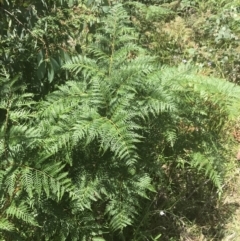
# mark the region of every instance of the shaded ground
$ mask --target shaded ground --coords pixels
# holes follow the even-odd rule
[[[230,161],[225,169],[228,169],[228,176],[225,183],[223,188],[224,190],[223,196],[218,203],[211,203],[213,204],[212,208],[207,207],[202,209],[200,212],[202,215],[197,214],[196,219],[184,227],[180,235],[180,241],[240,241],[240,162]],[[205,202],[209,202],[206,199]]]
[[[212,213],[209,213],[209,216],[213,223],[212,222],[212,226],[208,220],[208,224],[205,228],[203,225],[199,231],[199,227],[192,231],[197,233],[194,235],[190,235],[186,237],[181,238],[182,241],[240,241],[240,163],[233,163],[231,169],[229,172],[229,177],[226,182],[224,188],[224,192],[223,197]],[[188,234],[192,233],[190,228],[188,231]],[[192,229],[194,229],[193,225]]]
[[[229,188],[224,196],[223,203],[224,205],[233,206],[233,210],[231,211],[234,211],[227,221],[228,221],[225,226],[224,229],[224,236],[223,241],[228,241],[232,240],[239,241],[240,239],[240,165],[237,166],[235,170],[233,176],[229,179],[228,186]]]

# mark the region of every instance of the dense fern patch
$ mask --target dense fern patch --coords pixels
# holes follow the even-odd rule
[[[62,1],[78,12],[84,12],[82,19],[75,18],[74,24],[82,23],[82,33],[77,37],[84,38],[84,31],[89,31],[88,39],[83,40],[81,48],[75,51],[65,46],[63,41],[53,46],[54,34],[42,39],[44,48],[37,50],[38,59],[33,71],[40,82],[33,87],[29,86],[29,79],[23,82],[24,71],[15,76],[16,66],[3,65],[0,78],[0,156],[1,160],[0,179],[0,236],[2,240],[140,240],[163,240],[178,239],[184,228],[184,223],[200,220],[199,206],[204,213],[215,205],[222,192],[226,165],[224,130],[225,125],[237,116],[239,111],[240,88],[224,80],[202,75],[202,69],[192,65],[183,63],[173,67],[160,64],[159,57],[152,54],[145,45],[147,39],[141,39],[138,27],[139,14],[156,21],[169,17],[168,22],[174,16],[173,5],[150,6],[137,2],[122,3],[118,1],[103,5],[87,1],[76,6],[70,1]],[[33,30],[28,30],[29,35],[39,40],[38,33],[34,28],[45,23],[45,28],[55,18],[48,18],[44,15],[48,9],[45,5],[38,11],[46,17],[41,19],[31,6],[35,19]],[[53,9],[54,14],[60,14],[63,26],[63,15],[72,16],[67,6],[57,3],[60,9]],[[66,12],[62,11],[61,7],[66,6]],[[30,80],[35,75],[30,72]],[[102,12],[96,11],[101,6]],[[60,80],[54,81],[57,76]]]

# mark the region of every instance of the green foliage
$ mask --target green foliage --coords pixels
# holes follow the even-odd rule
[[[0,240],[151,240],[168,240],[179,238],[175,231],[183,228],[182,220],[197,220],[196,210],[200,207],[197,202],[202,203],[211,196],[211,206],[221,193],[225,175],[224,134],[226,124],[237,117],[239,112],[240,88],[224,80],[206,76],[202,68],[183,63],[172,67],[158,63],[176,63],[169,54],[179,48],[182,55],[193,43],[194,32],[188,25],[183,13],[189,5],[188,1],[170,3],[164,0],[155,5],[138,1],[131,2],[113,1],[33,1],[30,6],[28,1],[8,3],[4,1],[1,14],[4,20],[1,24],[1,56],[2,72],[0,78],[0,230]],[[225,36],[220,34],[224,41],[230,40]],[[152,29],[164,23],[163,28]],[[177,17],[178,10],[182,15]],[[161,53],[166,46],[166,51]]]

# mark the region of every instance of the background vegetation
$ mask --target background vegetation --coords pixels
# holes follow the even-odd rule
[[[239,139],[238,130],[238,121],[240,105],[240,76],[239,49],[240,25],[239,1],[221,0],[196,1],[190,0],[174,1],[62,0],[54,1],[0,0],[0,160],[0,240],[66,240],[105,241],[130,240],[134,241],[155,240],[222,240],[228,234],[225,230],[229,219],[236,209],[236,205],[228,204],[225,197],[230,188],[238,169],[233,156]]]

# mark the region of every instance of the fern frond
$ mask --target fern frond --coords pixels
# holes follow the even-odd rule
[[[14,225],[8,220],[9,219],[3,218],[1,216],[0,223],[0,230],[9,231],[14,231],[15,229]]]
[[[63,67],[64,68],[72,71],[76,74],[78,74],[81,70],[81,72],[86,80],[87,79],[92,76],[96,76],[96,75],[100,76],[104,75],[104,74],[98,66],[94,60],[78,55],[80,56],[77,56],[73,57],[67,61]]]
[[[110,224],[113,231],[121,231],[127,226],[132,224],[135,216],[136,212],[135,208],[131,205],[127,205],[129,204],[126,202],[114,200],[113,200],[107,205],[106,209],[106,213],[111,216]]]
[[[13,203],[10,207],[7,208],[6,213],[8,216],[15,217],[21,220],[34,226],[38,226],[38,224],[34,218],[32,213],[30,213],[29,208],[23,203],[21,203],[18,207],[17,205]]]
[[[89,114],[92,112],[88,112],[88,117],[91,121],[87,121],[85,116],[85,119],[84,119],[74,126],[75,133],[73,135],[74,137],[83,138],[85,135],[87,138],[87,144],[97,137],[101,137],[101,147],[104,153],[107,149],[111,149],[116,155],[119,159],[124,160],[130,165],[136,161],[137,157],[135,153],[135,149],[134,142],[137,142],[138,135],[133,132],[130,132],[127,130],[136,129],[136,125],[133,125],[127,128],[126,123],[130,124],[132,122],[128,122],[129,114],[122,112],[117,115],[113,115],[112,119],[105,118],[99,115],[95,112],[92,113],[95,115],[90,117]]]
[[[221,191],[222,185],[222,179],[219,174],[219,171],[215,168],[216,164],[212,162],[213,161],[206,156],[198,152],[197,152],[193,154],[192,155],[191,163],[192,167],[196,168],[199,172],[203,170],[206,176],[207,177],[211,180],[214,185]]]
[[[139,177],[141,178],[137,177],[136,176],[134,182],[132,182],[133,186],[135,186],[135,190],[137,191],[138,195],[144,198],[148,199],[147,191],[154,192],[155,192],[155,189],[153,185],[151,184],[152,180],[148,174],[143,174],[143,175]]]
[[[10,195],[8,196],[12,196],[14,192],[17,185],[20,174],[18,169],[17,171],[15,168],[9,167],[8,169],[7,167],[6,174],[5,172],[6,178],[4,184],[6,188],[7,192]]]
[[[101,198],[100,197],[99,189],[101,185],[100,185],[102,180],[97,175],[93,180],[89,175],[82,173],[81,177],[79,177],[76,183],[76,186],[74,190],[70,192],[70,197],[72,197],[72,207],[77,210],[80,210],[91,209],[91,205],[92,201],[96,201]]]

